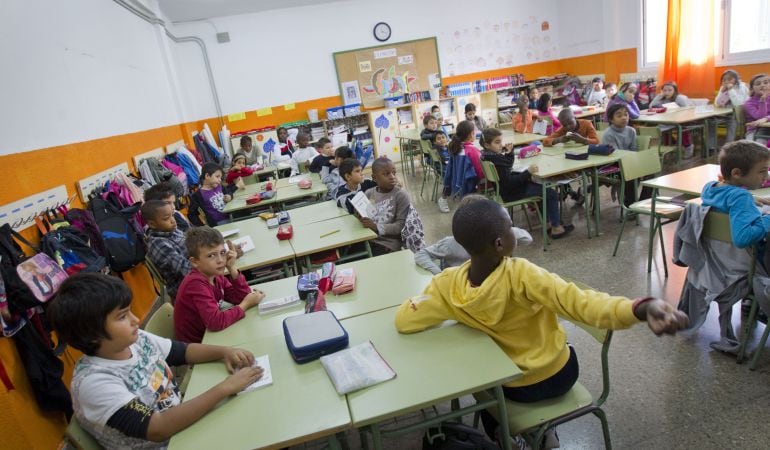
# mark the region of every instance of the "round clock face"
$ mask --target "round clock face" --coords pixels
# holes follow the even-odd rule
[[[378,22],[374,27],[373,33],[375,38],[379,41],[383,42],[388,40],[391,35],[391,28],[387,23],[383,22]]]

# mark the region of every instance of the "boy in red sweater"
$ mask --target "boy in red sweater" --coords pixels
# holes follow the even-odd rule
[[[178,290],[174,307],[174,325],[176,338],[183,342],[200,343],[206,330],[218,331],[228,327],[245,316],[245,311],[257,305],[266,295],[260,291],[252,292],[244,277],[236,267],[237,252],[229,241],[227,250],[221,233],[217,230],[204,226],[191,229],[186,234],[185,243],[193,269],[183,280]],[[224,311],[220,310],[219,303],[224,300],[237,306]],[[228,276],[223,275],[227,267]]]

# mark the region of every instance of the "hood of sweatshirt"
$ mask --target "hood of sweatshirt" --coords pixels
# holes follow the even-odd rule
[[[726,213],[729,211],[730,205],[734,203],[736,196],[744,195],[745,189],[741,187],[723,184],[715,181],[706,184],[702,192],[702,198],[703,204],[711,206],[722,212]]]

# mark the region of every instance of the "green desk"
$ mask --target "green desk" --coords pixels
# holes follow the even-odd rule
[[[329,293],[326,298],[328,307],[340,320],[361,315],[399,305],[407,298],[420,294],[429,283],[432,277],[431,273],[417,266],[414,262],[412,253],[407,249],[398,252],[340,265],[340,269],[348,267],[354,268],[356,273],[356,287],[352,292],[337,296]],[[288,316],[304,313],[304,302],[291,308],[282,310],[266,315],[260,315],[256,307],[247,311],[245,318],[225,329],[217,332],[207,331],[202,343],[218,345],[235,345],[282,334],[282,320]],[[255,288],[264,291],[267,299],[277,298],[296,293],[297,276],[256,285]]]
[[[500,129],[502,135],[502,139],[504,144],[512,144],[516,146],[526,145],[536,141],[542,141],[546,136],[536,134],[528,133],[519,133],[512,130],[506,129]]]
[[[497,406],[501,412],[501,435],[508,436],[508,422],[501,385],[521,376],[521,371],[490,337],[482,332],[459,324],[437,328],[413,334],[399,334],[394,325],[396,308],[390,308],[344,320],[343,325],[350,335],[350,346],[370,340],[397,374],[394,379],[347,395],[351,419],[354,427],[368,427],[372,432],[376,450],[382,448],[382,435],[399,434],[420,429],[479,410]],[[494,401],[474,405],[427,420],[420,424],[411,425],[399,430],[380,431],[379,424],[384,420],[493,387],[497,395]]]
[[[696,112],[696,106],[672,109],[660,114],[641,114],[638,119],[633,119],[633,122],[638,123],[658,125],[671,125],[677,127],[677,162],[681,161],[682,151],[682,140],[683,126],[687,124],[703,123],[703,141],[705,146],[708,125],[706,120],[714,117],[728,115],[733,113],[733,108],[723,108],[715,107],[712,111]],[[708,155],[706,148],[706,157]]]
[[[287,350],[283,336],[275,336],[241,345],[258,357],[268,353],[274,384],[226,400],[190,427],[175,435],[170,442],[169,449],[280,448],[328,436],[332,447],[339,448],[334,434],[348,428],[351,422],[345,397],[338,395],[319,361],[299,365],[292,360]],[[189,401],[226,378],[227,370],[222,362],[195,365],[184,401]]]
[[[254,218],[246,220],[214,227],[221,232],[234,229],[239,229],[239,233],[225,239],[237,239],[246,236],[250,236],[256,249],[244,253],[238,260],[237,269],[244,270],[265,266],[277,263],[283,263],[285,276],[290,276],[289,261],[293,265],[296,272],[296,264],[294,264],[294,249],[288,240],[277,240],[275,229],[269,229],[261,218]]]
[[[325,184],[320,181],[320,177],[316,174],[312,174],[313,184],[311,188],[307,189],[301,189],[295,184],[289,184],[288,178],[283,178],[273,183],[276,194],[273,198],[262,201],[256,204],[250,205],[246,204],[246,198],[254,194],[264,191],[264,187],[267,182],[260,182],[248,185],[243,190],[239,190],[235,192],[232,200],[226,204],[223,212],[232,216],[232,212],[265,207],[271,207],[278,205],[305,197],[313,196],[319,198],[328,191]]]
[[[312,187],[308,189],[301,189],[295,184],[278,188],[276,198],[276,202],[280,204],[284,204],[287,202],[303,198],[312,196],[319,200],[328,191],[327,186],[323,183],[314,181]]]
[[[285,187],[291,186],[297,183],[291,183],[292,179],[296,179],[297,181],[302,178],[310,179],[314,185],[317,184],[322,184],[320,174],[314,173],[307,173],[292,177],[287,177],[279,178],[275,180],[274,185],[279,189]]]
[[[289,212],[291,221],[294,226],[306,225],[312,223],[323,221],[349,215],[346,209],[337,207],[335,200],[329,200],[312,205],[293,209]]]
[[[349,255],[344,259],[366,255],[372,257],[369,241],[377,237],[376,233],[364,227],[354,215],[346,215],[318,222],[295,226],[294,233],[291,243],[297,258],[304,257],[305,267],[309,271],[311,267],[310,255],[323,251],[347,246],[361,242],[365,243],[365,253]]]

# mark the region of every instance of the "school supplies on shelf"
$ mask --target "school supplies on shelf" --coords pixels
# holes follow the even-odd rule
[[[253,367],[260,366],[263,370],[262,376],[258,380],[246,387],[237,394],[238,395],[253,391],[260,388],[268,386],[273,384],[273,380],[268,355],[263,355],[259,357],[256,357],[252,366]]]
[[[321,357],[321,363],[335,387],[336,391],[342,395],[362,389],[395,378],[396,373],[388,364],[382,356],[376,349],[371,341],[363,343],[335,353]]]

